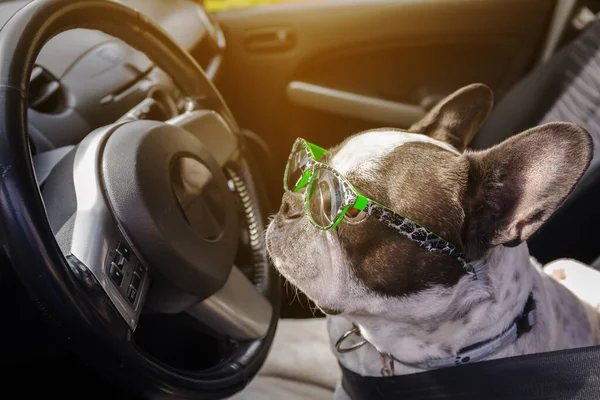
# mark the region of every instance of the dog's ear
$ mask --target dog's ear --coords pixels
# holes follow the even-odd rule
[[[458,90],[439,102],[423,119],[410,127],[408,132],[420,133],[452,145],[460,151],[465,149],[486,119],[493,105],[493,93],[489,87],[483,84],[472,84]]]
[[[514,246],[528,239],[566,199],[588,167],[593,153],[593,142],[587,131],[578,125],[570,123],[550,123],[526,131],[484,151],[464,153],[463,157],[467,159],[469,167],[469,177],[463,204],[466,216],[462,234],[463,245],[468,256],[475,259],[483,255],[485,251],[497,245]]]

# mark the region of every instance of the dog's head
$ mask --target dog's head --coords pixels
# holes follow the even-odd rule
[[[411,127],[408,132],[392,129],[371,130],[353,136],[328,151],[321,160],[342,174],[364,195],[429,229],[456,246],[472,260],[478,260],[497,245],[514,246],[526,240],[561,205],[589,165],[592,152],[591,139],[585,130],[575,124],[553,123],[528,130],[488,150],[476,152],[463,152],[488,115],[492,106],[492,93],[485,85],[475,84],[461,89],[442,101],[421,121]],[[327,313],[373,313],[369,303],[370,297],[408,297],[432,287],[456,285],[466,275],[460,264],[454,257],[429,252],[372,217],[354,213],[343,220],[335,230],[323,231],[313,226],[305,214],[303,192],[284,194],[281,207],[268,229],[267,240],[270,254],[280,272],[310,297]]]

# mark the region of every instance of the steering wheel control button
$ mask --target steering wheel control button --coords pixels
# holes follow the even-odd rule
[[[145,267],[142,265],[123,239],[119,239],[112,249],[109,253],[109,274],[116,285],[118,291],[127,301],[133,308],[136,300],[144,290],[146,271]]]
[[[127,294],[127,300],[133,305],[135,302],[137,295],[137,290],[134,288],[130,286],[128,289]]]
[[[143,278],[143,277],[145,273],[145,268],[139,263],[138,263],[135,268],[134,273],[138,275]]]
[[[130,251],[128,247],[122,242],[119,242],[117,248],[117,253],[121,255],[125,260],[126,261],[128,261],[130,257]]]
[[[118,265],[113,262],[113,263],[110,264],[109,270],[109,274],[111,278],[117,286],[120,286],[123,280],[123,273],[121,269]]]
[[[116,256],[115,254],[114,262],[117,266],[122,267],[123,267],[126,262],[126,261],[125,257],[121,254],[117,252]]]
[[[131,278],[130,286],[136,290],[139,290],[140,285],[142,280],[140,276],[136,273],[134,272]]]

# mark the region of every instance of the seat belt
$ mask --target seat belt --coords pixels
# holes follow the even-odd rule
[[[595,346],[499,359],[428,371],[414,374],[389,377],[364,377],[341,366],[343,374],[342,381],[343,388],[352,400],[376,400],[380,399],[417,400],[561,400],[600,400],[600,346]]]

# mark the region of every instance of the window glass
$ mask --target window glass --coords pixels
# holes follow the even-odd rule
[[[305,2],[314,1],[326,1],[324,0],[204,0],[204,6],[207,12],[213,12],[220,11],[235,8],[243,8],[270,4],[293,3]]]

